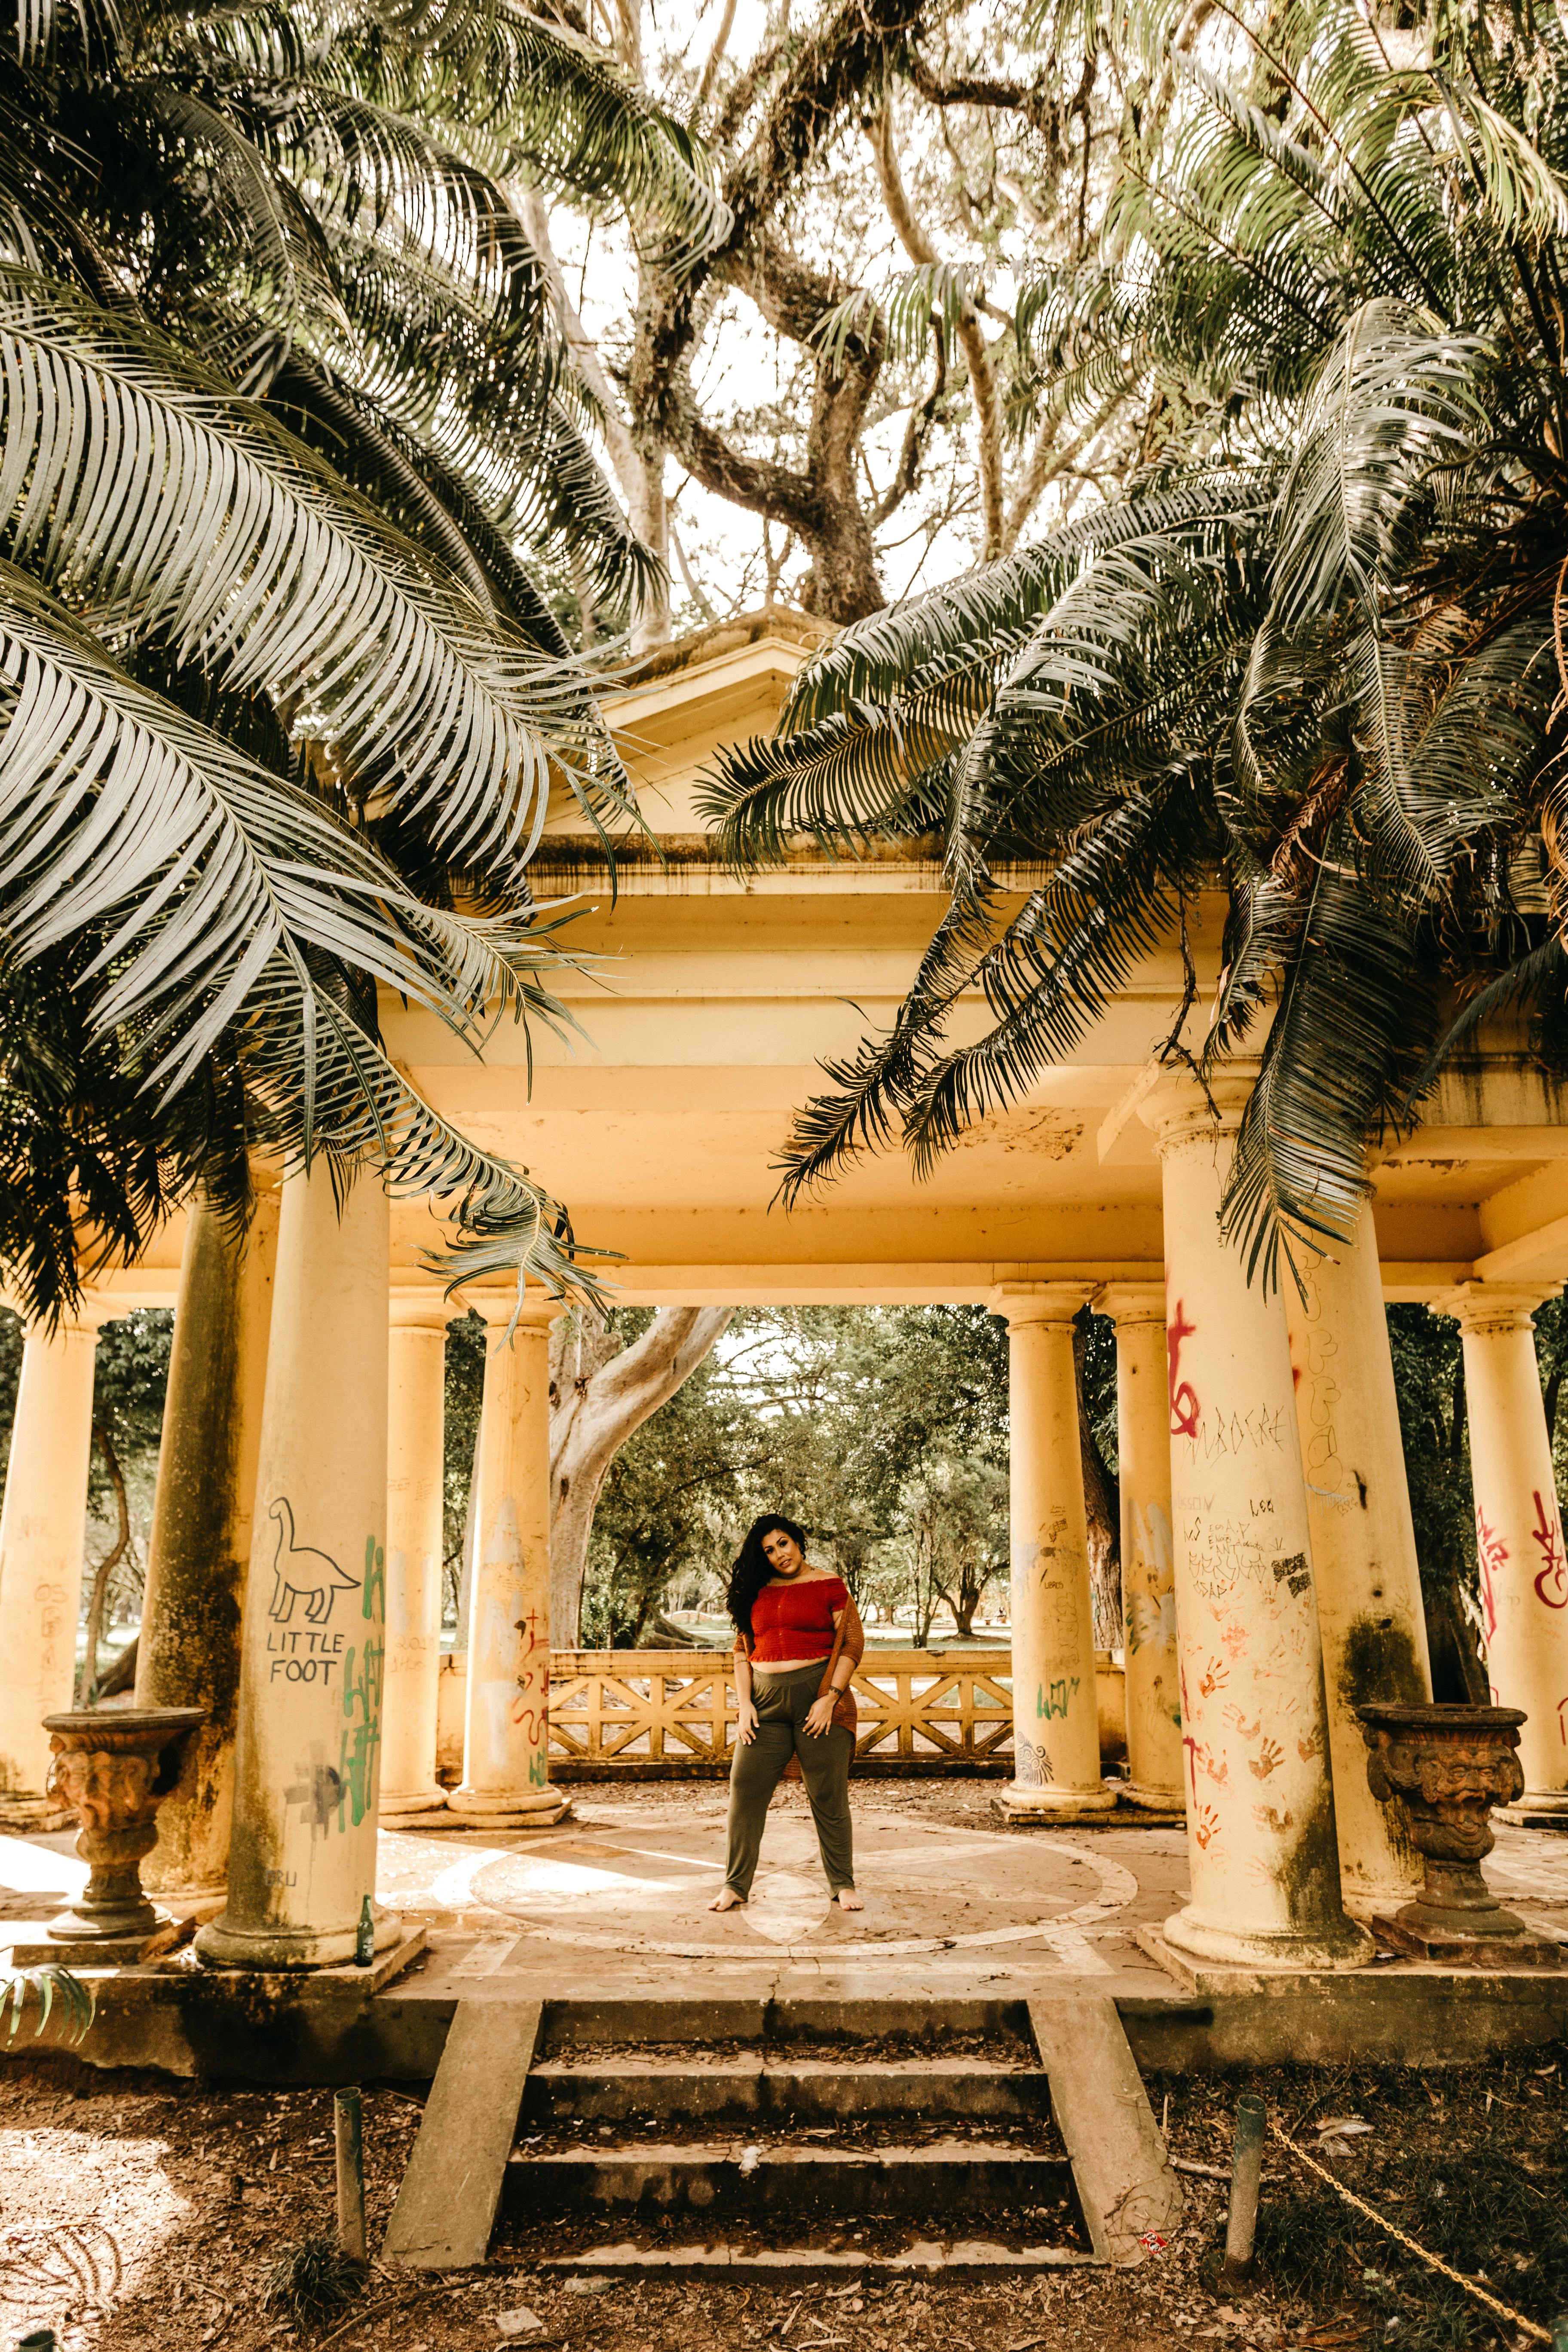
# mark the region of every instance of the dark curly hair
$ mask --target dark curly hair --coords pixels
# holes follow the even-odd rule
[[[731,1568],[726,1598],[727,1610],[741,1634],[750,1640],[752,1633],[752,1611],[754,1600],[774,1572],[763,1549],[763,1539],[770,1531],[782,1530],[805,1552],[806,1538],[805,1528],[787,1517],[775,1513],[759,1516],[749,1529]]]

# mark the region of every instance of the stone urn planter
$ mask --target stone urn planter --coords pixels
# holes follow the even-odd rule
[[[1494,1805],[1510,1803],[1523,1790],[1523,1775],[1516,1754],[1524,1712],[1510,1707],[1374,1703],[1356,1708],[1368,1749],[1368,1785],[1380,1804],[1402,1799],[1414,1843],[1426,1863],[1423,1894],[1392,1916],[1374,1917],[1371,1925],[1381,1940],[1415,1957],[1457,1966],[1563,1966],[1566,1948],[1535,1934],[1489,1891],[1479,1864],[1496,1843],[1489,1819]]]
[[[178,1780],[184,1744],[205,1713],[200,1708],[136,1709],[110,1707],[50,1715],[43,1722],[52,1739],[48,1793],[75,1812],[81,1825],[76,1852],[90,1867],[89,1880],[77,1902],[47,1926],[49,1957],[105,1963],[140,1960],[177,1940],[182,1927],[149,1900],[140,1884],[140,1864],[155,1842],[157,1808]]]

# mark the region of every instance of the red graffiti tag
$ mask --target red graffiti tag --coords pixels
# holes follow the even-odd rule
[[[1499,1536],[1487,1524],[1479,1504],[1476,1507],[1478,1549],[1486,1634],[1489,1643],[1494,1635],[1497,1623],[1497,1612],[1492,1579],[1500,1574],[1509,1558],[1508,1550]]]
[[[1196,1798],[1196,1769],[1199,1744],[1190,1730],[1191,1713],[1187,1692],[1184,1658],[1180,1664],[1181,1706],[1184,1733],[1181,1745],[1186,1752],[1192,1791],[1194,1801]]]
[[[1184,1320],[1184,1302],[1178,1299],[1173,1318],[1167,1327],[1168,1391],[1171,1418],[1170,1434],[1195,1438],[1201,1412],[1199,1402],[1190,1381],[1178,1381],[1181,1349],[1184,1338],[1194,1335],[1197,1326]]]
[[[1536,1507],[1536,1523],[1531,1532],[1542,1556],[1542,1567],[1534,1580],[1534,1590],[1545,1606],[1557,1611],[1568,1606],[1568,1564],[1564,1559],[1560,1522],[1554,1498],[1550,1512],[1538,1490],[1531,1495]]]

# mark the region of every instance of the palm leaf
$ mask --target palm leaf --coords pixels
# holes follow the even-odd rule
[[[159,336],[99,312],[70,290],[0,270],[6,436],[0,472],[0,516],[10,515],[11,552],[64,594],[89,600],[114,627],[169,642],[184,660],[213,666],[237,689],[257,683],[300,706],[302,732],[332,744],[363,799],[376,794],[420,817],[450,856],[518,888],[544,817],[552,761],[626,794],[624,773],[601,726],[584,727],[580,677],[570,665],[550,664],[338,481],[305,446],[255,404],[234,398]],[[143,495],[149,470],[164,490],[155,501]]]

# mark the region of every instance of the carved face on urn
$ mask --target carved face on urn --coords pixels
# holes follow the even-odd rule
[[[1382,1802],[1395,1795],[1404,1800],[1416,1849],[1428,1856],[1478,1863],[1495,1844],[1489,1816],[1494,1804],[1512,1802],[1522,1791],[1525,1780],[1517,1756],[1521,1711],[1506,1708],[1376,1705],[1357,1709],[1369,1751],[1368,1780],[1373,1795]]]

